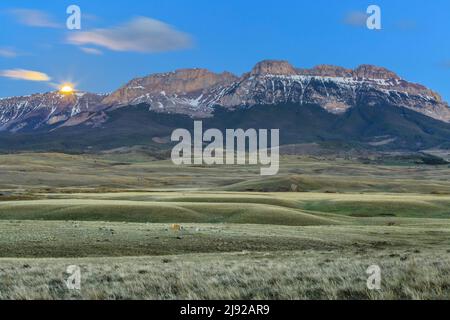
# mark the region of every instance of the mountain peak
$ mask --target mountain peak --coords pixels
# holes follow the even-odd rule
[[[352,77],[352,70],[348,69],[338,66],[323,64],[322,65],[318,65],[314,67],[311,69],[298,69],[298,73],[305,75],[317,76],[334,77]]]
[[[229,72],[216,73],[211,71],[207,69],[199,68],[189,68],[185,69],[180,69],[176,70],[172,73],[166,74],[168,78],[174,81],[198,81],[203,84],[201,85],[202,89],[215,85],[221,82],[227,82],[236,80],[237,78],[236,76]]]
[[[354,75],[359,78],[378,79],[401,79],[397,74],[385,68],[377,66],[366,64],[365,64],[358,66],[354,71]]]
[[[278,75],[293,75],[297,74],[295,69],[289,62],[282,60],[263,60],[255,65],[251,72],[251,75],[263,75],[267,74]]]
[[[236,76],[229,72],[216,73],[204,68],[183,68],[171,72],[150,74],[150,75],[139,78],[136,78],[130,81],[127,85],[134,84],[140,84],[151,81],[163,81],[160,79],[164,79],[167,81],[191,81],[195,80],[208,78],[209,79],[216,79],[219,81],[229,79],[237,80],[237,76]]]
[[[320,76],[325,77],[341,77],[367,79],[395,79],[400,80],[401,78],[393,72],[383,67],[373,65],[365,64],[359,66],[353,70],[338,66],[325,64],[318,65],[310,69],[305,69],[301,68],[297,69],[291,65],[288,61],[280,60],[263,60],[255,65],[249,75],[283,75],[287,76],[292,75]]]
[[[108,105],[121,105],[133,102],[144,102],[149,99],[154,102],[159,99],[153,96],[163,96],[165,100],[166,95],[187,96],[195,95],[197,96],[209,88],[219,85],[228,85],[238,78],[229,72],[217,73],[212,72],[206,69],[179,69],[172,72],[155,74],[140,78],[134,79],[118,90],[109,95],[103,102]]]

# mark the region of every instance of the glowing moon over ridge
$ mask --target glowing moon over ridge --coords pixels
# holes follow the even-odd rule
[[[74,92],[74,90],[73,86],[69,84],[67,84],[63,85],[60,89],[60,92],[64,94],[70,94]]]

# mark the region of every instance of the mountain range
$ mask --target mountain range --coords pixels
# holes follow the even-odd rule
[[[450,108],[437,93],[419,84],[408,82],[390,70],[372,65],[362,65],[352,70],[332,65],[320,65],[310,69],[297,68],[285,61],[266,60],[256,64],[252,70],[240,76],[227,72],[216,73],[203,69],[183,69],[134,79],[112,93],[102,94],[79,92],[68,94],[53,92],[0,99],[0,150],[48,149],[70,149],[83,150],[87,148],[102,149],[151,143],[163,144],[172,129],[182,126],[191,127],[192,119],[204,119],[207,126],[237,128],[280,128],[281,141],[286,145],[304,142],[342,142],[373,147],[398,149],[448,148],[450,144]]]

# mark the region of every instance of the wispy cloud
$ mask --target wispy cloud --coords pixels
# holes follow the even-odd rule
[[[80,47],[80,50],[88,54],[97,55],[101,55],[104,53],[100,50],[95,48],[84,47]]]
[[[367,22],[368,15],[365,12],[361,11],[349,11],[345,16],[343,20],[344,24],[356,27],[365,27]]]
[[[14,79],[18,80],[37,81],[48,81],[52,79],[46,74],[41,72],[29,70],[19,69],[13,69],[11,70],[0,70],[0,76]]]
[[[411,31],[417,29],[418,26],[416,21],[410,20],[400,20],[395,23],[395,27],[400,30],[403,31]]]
[[[61,25],[53,21],[51,17],[44,11],[31,9],[22,9],[18,8],[9,10],[9,13],[15,17],[18,22],[25,25],[34,27],[53,28],[57,28],[61,27]]]
[[[148,53],[171,51],[189,48],[192,46],[192,37],[186,33],[177,30],[173,27],[163,22],[154,19],[143,17],[138,17],[125,24],[111,28],[95,29],[91,31],[70,33],[68,36],[68,42],[75,45],[94,45],[116,51],[124,51]]]
[[[9,58],[13,58],[18,56],[20,54],[17,51],[11,48],[1,48],[0,46],[0,57]]]
[[[439,64],[441,68],[446,69],[450,69],[450,60],[445,60],[447,61],[443,61]]]

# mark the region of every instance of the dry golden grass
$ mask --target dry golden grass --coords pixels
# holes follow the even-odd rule
[[[373,250],[362,253],[350,250],[336,251],[251,252],[200,254],[190,254],[156,257],[64,259],[1,259],[0,286],[0,299],[235,299],[450,299],[450,257],[447,251],[441,249],[431,252],[422,252],[418,250]],[[366,269],[375,263],[379,264],[382,272],[381,290],[369,291],[366,285],[367,278]],[[65,272],[68,265],[78,265],[81,269],[81,290],[69,290],[64,282],[68,276]]]

